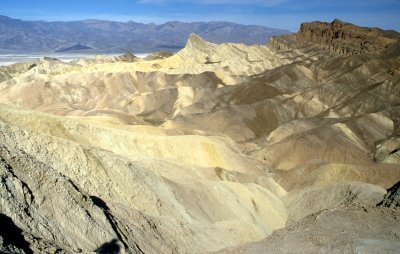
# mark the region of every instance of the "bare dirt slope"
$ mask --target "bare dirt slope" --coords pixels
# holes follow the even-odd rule
[[[113,58],[100,56],[68,63],[46,58],[30,63],[21,63],[0,69],[0,224],[13,230],[0,230],[0,250],[8,252],[43,253],[83,253],[110,248],[123,253],[199,253],[221,251],[267,251],[287,253],[343,252],[354,253],[391,253],[398,248],[398,200],[398,188],[393,187],[400,179],[400,45],[397,33],[358,27],[336,20],[331,23],[304,24],[298,33],[274,38],[266,45],[212,44],[193,34],[184,49],[173,55],[159,53],[145,59],[129,55]],[[369,47],[347,51],[337,49],[355,42]],[[374,207],[378,204],[391,207]]]
[[[397,253],[400,247],[399,236],[400,222],[399,224],[400,213],[399,209],[356,206],[342,206],[320,212],[309,216],[295,224],[284,229],[278,230],[264,240],[259,242],[240,247],[234,250],[227,250],[218,253],[237,253],[246,254],[269,253]]]

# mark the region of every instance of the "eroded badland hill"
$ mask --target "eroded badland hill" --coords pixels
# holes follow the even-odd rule
[[[335,19],[332,23],[303,23],[298,33],[272,38],[266,45],[212,44],[192,33],[185,48],[172,56],[162,51],[143,60],[130,54],[119,57],[99,57],[67,63],[47,58],[0,68],[0,228],[10,228],[0,238],[1,251],[12,253],[86,253],[90,252],[111,253],[113,249],[122,253],[207,253],[221,251],[225,253],[394,253],[400,249],[400,225],[399,194],[400,164],[400,36],[397,32],[358,27]]]

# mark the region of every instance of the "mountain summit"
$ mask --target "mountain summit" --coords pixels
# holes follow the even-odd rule
[[[177,51],[178,49],[183,48],[190,33],[196,33],[209,41],[217,43],[230,42],[249,44],[265,44],[271,36],[289,33],[288,31],[260,26],[243,25],[227,22],[199,22],[187,23],[175,21],[159,25],[131,22],[120,22],[97,20],[89,20],[69,22],[58,22],[26,21],[0,16],[0,50],[7,50],[37,52],[69,51],[88,50],[96,52],[117,52],[129,50],[135,52],[153,52],[159,50]]]
[[[389,45],[400,41],[400,34],[394,31],[387,30],[387,31],[376,28],[371,28],[361,27],[335,19],[331,23],[323,22],[311,22],[302,24],[298,34],[306,40],[325,46],[339,53],[349,55],[372,52],[381,52],[386,49]]]

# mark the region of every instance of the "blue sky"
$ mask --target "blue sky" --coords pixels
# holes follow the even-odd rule
[[[132,21],[158,24],[173,20],[186,21],[228,21],[246,24],[255,24],[297,31],[301,22],[318,20],[325,21],[330,21],[336,18],[363,26],[375,26],[386,29],[392,29],[400,31],[400,0],[331,0],[327,1],[317,0],[302,1],[298,0],[202,0],[195,1],[189,0],[40,0],[0,0],[0,15],[3,15],[26,20],[66,21],[88,19],[102,19],[120,21]]]

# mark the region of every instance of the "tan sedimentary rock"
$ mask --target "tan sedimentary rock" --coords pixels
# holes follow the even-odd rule
[[[342,206],[335,208],[326,210],[309,216],[301,220],[297,223],[284,229],[273,232],[275,233],[262,241],[250,244],[234,249],[229,249],[218,253],[246,254],[267,253],[353,253],[361,252],[366,253],[396,253],[400,246],[398,239],[400,209],[380,208],[360,205],[358,206]]]
[[[274,38],[266,45],[212,44],[195,35],[191,35],[185,48],[172,56],[162,52],[143,59],[130,54],[119,57],[101,56],[69,63],[46,58],[30,63],[23,63],[0,68],[0,212],[4,222],[15,227],[14,237],[25,239],[22,244],[11,242],[0,233],[0,250],[31,250],[36,253],[73,252],[86,253],[111,246],[123,253],[205,253],[235,247],[265,238],[276,230],[289,226],[251,249],[274,251],[282,241],[290,242],[287,248],[303,248],[306,253],[321,251],[344,251],[356,248],[390,251],[397,246],[391,232],[396,226],[397,210],[371,207],[385,200],[390,201],[385,191],[400,180],[399,148],[400,102],[400,46],[395,32],[361,28],[335,20],[331,23],[304,24],[298,33]],[[330,242],[341,231],[350,228],[349,224],[356,228],[345,236],[353,241]],[[364,221],[374,230],[369,233],[357,223]],[[311,234],[318,245],[305,240]],[[391,227],[382,227],[377,224],[380,219]],[[319,224],[324,215],[326,225]],[[307,234],[301,232],[307,226]]]

